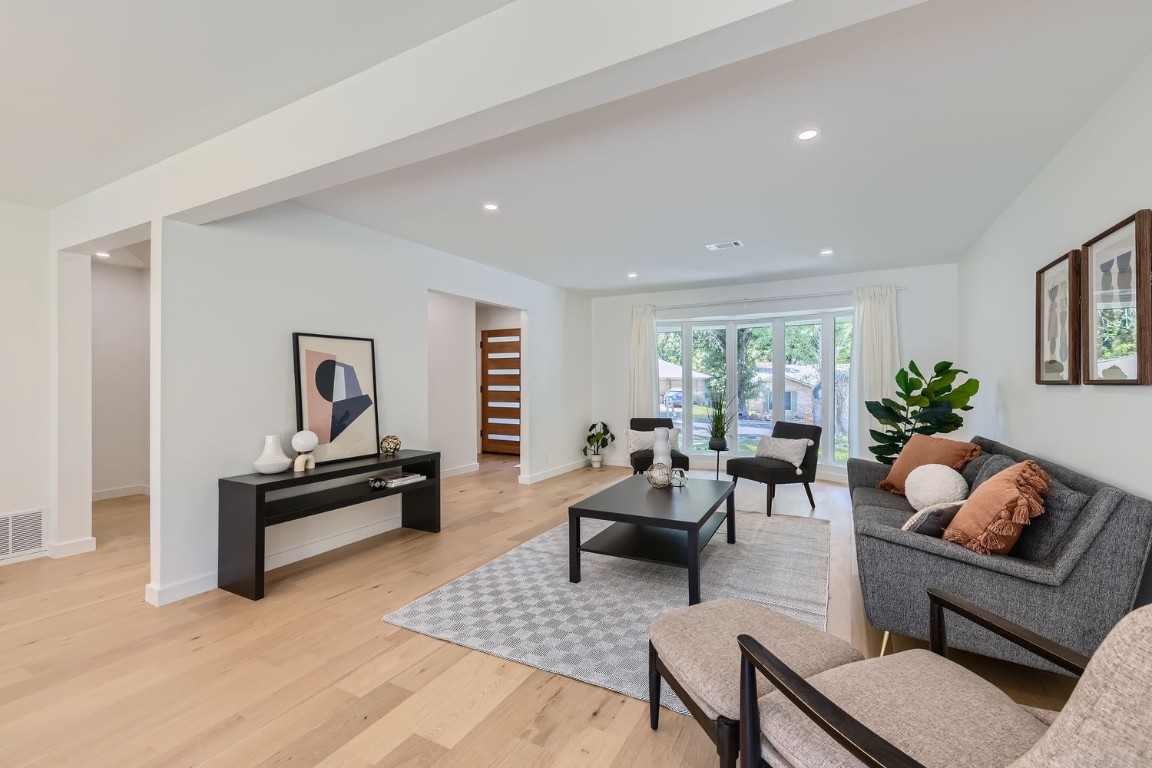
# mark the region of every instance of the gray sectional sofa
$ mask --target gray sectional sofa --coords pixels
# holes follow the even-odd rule
[[[888,466],[859,459],[849,460],[848,477],[854,512],[856,546],[865,608],[870,623],[877,628],[928,640],[929,586],[957,595],[1089,656],[1112,628],[1137,602],[1152,541],[1152,503],[1059,465],[980,436],[975,439],[984,452],[961,472],[973,488],[1003,468],[1032,458],[1052,476],[1053,484],[1045,500],[1047,513],[1032,520],[1009,556],[981,555],[948,541],[899,530],[914,511],[905,499],[874,487],[888,473]],[[949,618],[949,646],[1044,669],[1058,668],[965,620]]]

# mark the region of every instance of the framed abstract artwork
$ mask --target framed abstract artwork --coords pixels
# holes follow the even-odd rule
[[[297,430],[311,430],[318,436],[318,444],[313,454],[318,464],[376,456],[379,438],[375,376],[374,343],[372,339],[299,333],[293,333],[296,388]]]
[[[1080,384],[1080,324],[1081,252],[1078,248],[1055,260],[1036,273],[1036,339],[1035,380],[1037,384]]]
[[[1152,384],[1152,265],[1149,252],[1152,245],[1152,210],[1141,210],[1087,242],[1083,247],[1082,290],[1082,325],[1084,336],[1082,348],[1082,371],[1084,384]]]

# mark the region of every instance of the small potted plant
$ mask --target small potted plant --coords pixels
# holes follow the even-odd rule
[[[708,448],[713,451],[727,451],[727,442],[726,438],[735,414],[734,412],[735,398],[730,401],[725,399],[725,390],[721,387],[712,387],[711,392],[711,415],[709,421],[710,438]]]
[[[583,455],[590,456],[593,468],[601,468],[603,458],[602,451],[615,441],[615,437],[606,423],[598,422],[590,425],[586,439],[586,445],[582,450]]]

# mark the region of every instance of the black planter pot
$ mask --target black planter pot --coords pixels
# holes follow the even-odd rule
[[[727,442],[725,437],[711,437],[708,444],[708,449],[712,451],[727,451]]]

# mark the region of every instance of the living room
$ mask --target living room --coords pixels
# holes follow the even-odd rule
[[[691,348],[680,360],[679,409],[656,381],[648,410],[635,406],[634,307],[651,306],[658,334],[771,326],[809,317],[853,317],[857,289],[893,285],[899,338],[897,365],[954,361],[982,383],[956,439],[983,436],[1149,499],[1138,443],[1151,400],[1143,387],[1036,384],[1036,272],[1152,203],[1145,138],[1152,126],[1152,48],[1142,31],[1152,12],[1145,2],[802,0],[741,4],[476,2],[420,11],[366,3],[293,3],[293,12],[211,3],[186,27],[175,11],[119,0],[101,12],[74,3],[67,23],[32,2],[12,5],[7,72],[44,72],[12,86],[14,112],[0,160],[0,299],[8,309],[0,390],[14,404],[0,458],[0,516],[39,515],[41,536],[27,554],[0,559],[3,711],[16,765],[472,764],[712,765],[717,747],[691,718],[667,710],[651,732],[644,701],[379,621],[565,522],[569,506],[630,477],[629,420],[660,415],[692,422]],[[303,332],[374,339],[377,430],[410,448],[441,452],[441,534],[403,528],[401,495],[269,527],[263,553],[270,591],[257,603],[219,590],[218,479],[250,473],[266,434],[289,441],[298,428],[291,334]],[[147,494],[93,504],[92,270],[98,253],[150,245],[150,477]],[[800,485],[736,484],[737,511],[829,520],[826,629],[870,657],[879,653],[883,633],[868,623],[858,578],[845,456],[870,456],[863,392],[848,402],[852,447],[823,442],[811,509]],[[521,311],[520,457],[505,462],[472,453],[477,413],[467,394],[475,356],[451,389],[441,372],[452,365],[432,313],[442,298]],[[1057,710],[1070,693],[1066,677],[1007,664],[975,667],[1033,704]],[[690,451],[688,479],[723,478],[729,458],[699,445]],[[582,454],[588,425],[604,420],[616,434],[599,471]],[[782,383],[759,406],[785,421],[784,376],[761,357],[759,375]],[[50,58],[79,40],[105,40],[95,62],[72,52],[63,78]],[[738,420],[729,437],[759,439],[754,419]],[[104,98],[107,125],[76,126]],[[724,368],[730,382],[742,363],[734,341]],[[190,65],[208,43],[220,56]],[[741,247],[712,252],[705,245],[738,240]],[[825,425],[839,414],[823,397]]]

